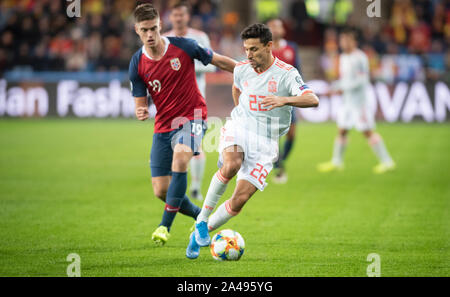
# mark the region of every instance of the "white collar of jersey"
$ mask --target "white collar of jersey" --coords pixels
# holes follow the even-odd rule
[[[165,43],[165,47],[164,51],[163,56],[165,55],[168,49],[170,43],[169,39],[165,36],[160,37],[163,39]],[[142,48],[142,50],[145,56],[150,59],[153,60],[147,52],[145,48],[145,44]]]
[[[270,66],[264,71],[260,73],[257,72],[254,68],[250,66],[257,75],[260,75],[266,72],[271,68],[279,61],[282,61],[280,60],[275,56],[272,53],[272,58],[273,56],[274,60]]]

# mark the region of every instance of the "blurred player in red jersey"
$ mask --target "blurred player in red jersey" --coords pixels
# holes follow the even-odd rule
[[[132,57],[129,69],[129,76],[136,107],[135,113],[138,120],[145,121],[149,116],[147,97],[148,92],[156,107],[155,126],[150,161],[153,188],[155,195],[166,203],[161,223],[152,235],[152,240],[159,244],[164,244],[170,237],[169,230],[178,211],[195,219],[201,210],[186,197],[187,181],[187,169],[190,159],[199,153],[202,138],[206,129],[207,110],[205,101],[196,83],[194,60],[200,60],[204,65],[212,64],[226,71],[233,72],[236,62],[230,58],[216,54],[210,49],[200,46],[195,40],[177,37],[163,37],[160,33],[162,25],[158,11],[150,4],[141,4],[134,10],[135,24],[135,30],[144,45]]]
[[[279,59],[291,65],[292,65],[300,71],[300,60],[298,56],[298,49],[297,45],[284,39],[285,31],[282,20],[278,18],[274,18],[267,21],[266,23],[272,33],[273,39],[273,47],[272,54]],[[288,156],[293,146],[295,138],[296,126],[297,119],[296,114],[296,108],[292,108],[291,126],[285,140],[283,149],[278,160],[274,165],[275,171],[275,175],[273,179],[273,182],[282,184],[287,182],[287,175],[285,171],[284,163]]]
[[[171,8],[169,19],[172,25],[172,29],[164,34],[164,36],[170,36],[190,38],[198,42],[198,44],[206,48],[210,48],[211,47],[209,38],[206,33],[189,27],[191,5],[186,1],[177,1]],[[190,192],[190,198],[198,200],[204,200],[201,191],[201,187],[206,160],[206,156],[200,148],[200,154],[192,158],[190,162],[190,173],[191,177]],[[195,61],[196,80],[200,91],[206,100],[206,81],[205,72],[214,72],[216,68],[210,64],[205,66],[199,61]]]

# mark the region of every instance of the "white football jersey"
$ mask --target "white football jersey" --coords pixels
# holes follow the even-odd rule
[[[260,104],[264,98],[269,95],[284,97],[298,96],[311,91],[304,81],[296,68],[276,58],[273,63],[264,73],[257,73],[251,66],[249,61],[244,61],[237,64],[234,71],[234,84],[241,92],[239,99],[239,104],[233,110],[231,114],[232,119],[237,122],[246,130],[265,137],[278,140],[278,138],[288,132],[291,122],[291,114],[292,106],[286,105],[269,111]]]
[[[173,30],[166,32],[163,36],[168,36],[181,37],[193,39],[202,47],[210,49],[211,47],[209,38],[206,33],[192,28],[188,28],[186,35],[182,36],[177,36]],[[204,66],[199,60],[194,60],[195,64],[196,78],[199,89],[204,98],[206,98],[206,81],[205,72],[214,72],[216,69],[214,65],[210,64]]]
[[[369,66],[368,58],[364,52],[356,48],[352,53],[348,54],[344,53],[340,55],[340,60],[339,64],[340,72],[340,79],[335,87],[343,91],[343,105],[349,107],[361,107],[365,105],[367,96],[366,93],[366,89],[370,81]]]

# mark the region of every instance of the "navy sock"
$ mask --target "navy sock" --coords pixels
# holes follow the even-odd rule
[[[179,211],[183,201],[185,199],[185,195],[187,187],[187,172],[172,172],[172,179],[170,183],[166,197],[166,204],[162,219],[160,225],[166,226],[170,230],[171,226],[178,211]]]
[[[201,208],[191,202],[187,195],[185,195],[181,205],[180,204],[180,208],[179,212],[183,214],[191,217],[195,220],[201,211]]]
[[[281,158],[281,162],[282,161],[286,160],[292,148],[294,142],[292,140],[286,139],[285,143],[284,144],[284,148],[283,153]]]
[[[274,164],[274,168],[278,169],[279,167],[280,169],[280,158],[279,156],[277,160]]]

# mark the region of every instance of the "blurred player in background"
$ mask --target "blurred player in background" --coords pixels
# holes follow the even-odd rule
[[[369,63],[366,54],[357,47],[356,33],[351,30],[346,30],[341,33],[339,40],[340,46],[343,52],[340,57],[339,65],[340,71],[340,80],[333,84],[331,94],[342,94],[342,104],[339,109],[337,117],[338,135],[335,141],[334,146],[332,160],[318,165],[319,172],[328,172],[336,170],[342,170],[344,167],[343,159],[347,144],[347,137],[348,131],[354,127],[364,134],[378,159],[380,163],[374,168],[374,173],[380,174],[395,169],[395,164],[392,159],[385,146],[383,139],[378,133],[374,132],[375,126],[375,119],[374,112],[369,109],[366,90],[370,80],[369,67]]]
[[[267,21],[266,23],[272,33],[273,39],[273,45],[272,54],[282,61],[293,66],[298,69],[300,73],[300,60],[298,56],[298,47],[294,42],[290,42],[284,39],[285,31],[282,20],[278,18],[274,18]],[[292,108],[291,123],[289,131],[286,136],[283,149],[274,165],[275,173],[273,180],[274,183],[287,183],[287,176],[284,164],[293,146],[295,138],[296,126],[297,119],[296,114],[296,107]]]
[[[186,256],[192,260],[199,256],[200,246],[207,246],[210,242],[209,232],[217,229],[239,213],[246,203],[257,190],[263,191],[266,185],[265,180],[273,166],[273,162],[277,159],[279,136],[287,133],[291,124],[291,115],[293,106],[306,108],[318,106],[319,100],[303,81],[297,69],[273,56],[272,49],[272,35],[268,27],[262,24],[255,24],[245,28],[241,35],[248,60],[237,64],[234,73],[234,84],[232,90],[233,100],[236,105],[221,132],[221,140],[219,146],[219,162],[220,168],[212,178],[201,212],[196,221],[195,231],[191,233],[189,244],[186,250]],[[236,186],[231,198],[219,206],[215,213],[209,217],[226,189],[229,181],[237,174],[237,181]]]
[[[195,40],[201,46],[207,48],[211,48],[209,37],[203,32],[189,27],[190,15],[191,8],[189,3],[186,1],[178,1],[171,8],[169,19],[172,25],[172,29],[164,34],[164,36],[170,36],[190,38]],[[206,156],[202,150],[199,155],[192,158],[190,162],[190,172],[191,176],[190,193],[190,197],[197,200],[203,200],[203,197],[201,193],[201,186],[205,168]],[[206,97],[206,83],[205,72],[215,72],[215,67],[210,64],[205,66],[199,61],[195,61],[196,80],[200,91],[205,99]]]
[[[228,57],[219,55],[208,49],[201,46],[194,40],[176,37],[164,37],[160,35],[161,23],[158,11],[150,4],[141,4],[134,10],[135,30],[144,45],[132,57],[129,68],[129,75],[136,108],[135,112],[137,119],[143,121],[149,118],[147,92],[149,93],[156,107],[155,125],[150,160],[152,184],[155,195],[166,203],[161,223],[152,235],[152,240],[159,244],[164,244],[170,237],[170,228],[178,211],[195,219],[201,210],[186,197],[187,181],[187,167],[192,156],[198,154],[202,138],[206,129],[207,110],[205,101],[197,86],[193,60],[197,59],[206,65],[210,63],[226,71],[233,72],[236,62]]]

